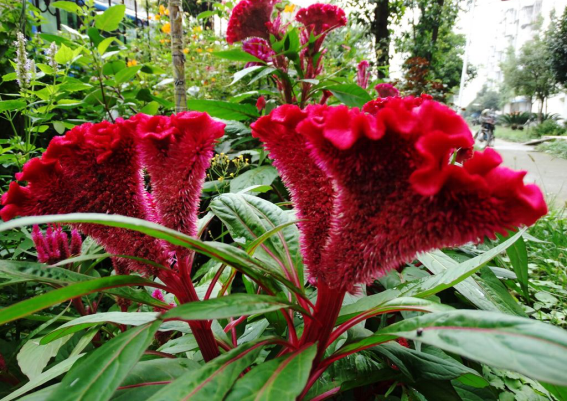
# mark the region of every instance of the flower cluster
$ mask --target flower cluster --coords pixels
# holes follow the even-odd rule
[[[215,140],[224,133],[224,124],[216,122],[204,113],[187,112],[167,117],[138,115],[128,120],[118,119],[114,125],[107,122],[77,126],[63,136],[53,138],[42,157],[30,160],[16,176],[18,181],[27,181],[27,187],[12,181],[8,191],[2,197],[3,206],[0,216],[5,221],[17,216],[22,216],[71,213],[75,212],[117,214],[158,222],[189,235],[195,235],[197,215],[200,193],[212,153]],[[76,228],[95,239],[114,255],[129,255],[149,260],[160,265],[168,265],[171,250],[160,241],[134,231],[89,224],[77,224]],[[115,268],[120,273],[135,270],[145,274],[157,274],[156,268],[136,260],[115,258]],[[143,170],[149,174],[152,191],[146,191]]]
[[[364,89],[367,89],[369,81],[370,75],[368,70],[369,68],[369,62],[365,60],[363,60],[358,64],[357,69],[357,84]]]
[[[548,211],[539,187],[522,183],[525,172],[516,172],[500,166],[502,159],[494,150],[477,152],[461,165],[453,163],[453,155],[460,149],[469,149],[473,144],[473,139],[466,123],[450,109],[425,97],[418,98],[387,97],[373,102],[362,111],[344,106],[333,107],[314,105],[302,110],[294,106],[283,106],[253,124],[253,134],[264,142],[291,193],[300,218],[307,220],[300,225],[304,256],[312,278],[332,288],[352,291],[357,283],[366,283],[411,259],[418,253],[441,247],[458,245],[503,233],[518,226],[532,224]],[[292,145],[295,152],[288,152]]]
[[[16,48],[16,66],[15,70],[16,74],[16,79],[19,86],[23,91],[29,87],[32,74],[35,70],[35,63],[33,59],[28,59],[26,47],[27,40],[22,32],[18,32],[16,36],[17,40],[13,43]]]
[[[274,6],[280,0],[242,0],[234,8],[229,21],[227,31],[227,42],[231,44],[237,42],[242,42],[242,49],[267,64],[271,64],[286,74],[291,60],[303,70],[303,79],[313,79],[322,73],[323,66],[322,59],[326,51],[322,46],[327,34],[332,30],[346,25],[347,21],[345,12],[337,6],[317,3],[299,10],[296,15],[295,20],[301,24],[299,28],[301,41],[301,47],[296,54],[282,54],[280,43],[285,36],[291,23],[285,14],[293,13],[295,7],[287,7],[273,18]],[[291,84],[276,74],[274,78],[281,93],[287,103],[294,103],[297,99],[292,92]],[[306,102],[312,84],[306,81],[302,85],[301,103]],[[247,67],[262,64],[259,62],[248,62]]]
[[[61,226],[57,225],[50,225],[47,229],[45,233],[42,233],[38,225],[34,225],[32,232],[32,239],[36,248],[39,262],[50,264],[54,264],[60,261],[67,259],[72,256],[78,256],[81,252],[82,240],[78,230],[72,230],[71,235],[71,240],[69,241],[68,235],[64,232]]]

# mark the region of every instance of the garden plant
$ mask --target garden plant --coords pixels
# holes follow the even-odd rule
[[[334,4],[315,4],[302,9],[276,0],[241,0],[231,10],[226,37],[229,49],[219,44],[208,58],[231,64],[233,86],[247,82],[234,98],[208,99],[203,86],[187,103],[191,110],[171,114],[173,90],[163,95],[152,89],[166,73],[163,67],[135,62],[127,47],[112,35],[124,17],[111,8],[97,16],[71,2],[57,2],[85,17],[73,43],[54,39],[40,73],[29,67],[25,36],[19,33],[15,76],[19,81],[19,94],[0,103],[23,149],[11,166],[19,170],[2,195],[0,276],[2,289],[0,368],[4,400],[325,400],[498,400],[513,380],[521,384],[514,390],[543,399],[567,399],[567,336],[561,316],[533,303],[535,285],[539,303],[550,302],[550,285],[541,271],[538,284],[529,282],[527,243],[533,242],[544,262],[550,249],[565,249],[564,238],[535,238],[556,221],[548,217],[534,226],[549,211],[540,188],[524,182],[525,173],[502,167],[502,157],[494,150],[474,151],[472,134],[462,117],[427,94],[404,96],[384,79],[373,79],[369,61],[356,59],[348,71],[329,60],[331,37],[348,24],[346,12]],[[65,98],[83,90],[100,97],[96,107],[79,106],[81,118],[69,119],[57,107],[71,103]],[[39,143],[42,125],[62,128],[42,149]],[[146,28],[166,34],[168,13],[163,7],[156,26]],[[71,71],[97,70],[90,83],[71,76]],[[538,308],[539,320],[529,316],[519,299]],[[227,11],[220,5],[201,19]],[[552,256],[564,264],[564,253]],[[190,36],[201,33],[189,26]]]

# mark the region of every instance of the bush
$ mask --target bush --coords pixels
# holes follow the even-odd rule
[[[535,127],[533,133],[538,137],[553,135],[561,135],[565,134],[566,130],[565,128],[561,126],[558,122],[552,119],[549,119],[544,121],[540,124]]]
[[[538,146],[537,150],[562,158],[567,159],[567,141],[559,140],[556,141],[545,143]]]

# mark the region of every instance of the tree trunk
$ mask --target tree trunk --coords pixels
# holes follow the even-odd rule
[[[171,45],[174,83],[175,111],[176,113],[188,110],[187,109],[186,89],[185,76],[185,56],[183,52],[183,29],[182,25],[183,17],[181,0],[169,0],[169,6],[171,30]]]
[[[377,0],[374,12],[374,18],[372,24],[372,30],[375,40],[375,49],[377,66],[381,67],[389,65],[390,30],[389,32],[388,22],[391,10],[389,4],[389,0]],[[378,78],[380,79],[385,77],[384,71],[378,68]]]
[[[431,62],[433,57],[433,52],[434,52],[439,33],[439,29],[441,24],[443,5],[444,7],[444,0],[437,0],[437,9],[436,11],[437,15],[434,19],[435,23],[434,23],[432,28],[431,45],[430,52],[428,52],[428,57],[426,57],[429,62]]]
[[[539,123],[542,123],[543,121],[543,111],[545,99],[545,97],[541,97],[543,98],[539,98],[540,103],[539,108],[538,115],[538,119]]]

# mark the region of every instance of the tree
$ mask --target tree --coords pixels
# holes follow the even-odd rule
[[[495,110],[500,108],[501,100],[501,96],[499,92],[488,88],[489,87],[485,84],[477,94],[475,99],[469,105],[466,110],[467,114],[478,113],[485,109],[490,109]]]
[[[538,112],[539,119],[541,123],[543,113],[543,109],[546,99],[557,92],[558,88],[556,81],[549,50],[544,41],[537,34],[533,39],[525,43],[517,56],[513,49],[509,48],[505,61],[501,66],[504,76],[504,84],[516,95],[524,95],[531,99],[534,98],[540,102]]]
[[[553,72],[557,82],[565,86],[567,83],[567,7],[559,20],[553,17],[550,26],[548,30],[546,39],[551,68]]]
[[[418,18],[410,20],[410,29],[401,36],[396,43],[398,51],[408,55],[404,67],[406,69],[404,89],[413,95],[426,91],[433,95],[440,100],[444,100],[459,85],[463,62],[462,58],[466,41],[464,35],[454,33],[453,29],[459,12],[460,0],[406,0],[406,6],[418,12]],[[417,62],[421,69],[420,77],[422,82],[412,82]],[[474,76],[474,68],[469,72]]]
[[[391,36],[393,32],[392,26],[400,21],[406,9],[403,0],[345,0],[346,4],[354,9],[350,13],[350,18],[369,27],[366,34],[372,38],[374,43],[374,50],[376,61],[378,67],[378,78],[383,78],[387,75],[384,71],[390,62],[390,52]]]

